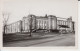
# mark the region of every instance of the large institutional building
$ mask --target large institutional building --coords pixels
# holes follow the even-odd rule
[[[6,31],[6,33],[12,33],[25,32],[30,32],[30,28],[32,31],[41,30],[48,30],[50,32],[51,30],[55,31],[53,30],[61,30],[63,28],[67,31],[71,32],[75,31],[74,26],[74,22],[72,21],[72,17],[68,18],[63,18],[57,17],[53,15],[47,15],[47,14],[44,16],[36,16],[31,14],[26,17],[23,17],[23,19],[11,24],[7,25],[7,27],[5,27]]]

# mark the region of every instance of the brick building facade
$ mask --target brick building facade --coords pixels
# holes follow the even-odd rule
[[[68,31],[73,32],[75,28],[74,27],[74,22],[73,22],[71,17],[69,18],[63,18],[57,17],[53,15],[37,16],[33,15],[32,14],[30,15],[26,16],[28,17],[23,17],[23,19],[14,23],[7,25],[6,29],[6,33],[10,33],[23,32],[30,32],[30,29],[34,30],[32,31],[40,29],[43,30],[48,30],[50,33],[50,30],[60,30],[61,27],[64,27],[66,31]]]

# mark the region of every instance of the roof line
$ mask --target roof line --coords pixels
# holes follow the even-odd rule
[[[56,17],[62,19],[68,19],[66,18]]]

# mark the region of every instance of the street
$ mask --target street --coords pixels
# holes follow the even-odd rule
[[[3,44],[3,47],[37,47],[50,46],[75,46],[75,34],[60,34],[50,35],[52,34],[48,35],[50,34],[43,36],[39,38],[39,37],[35,39],[29,40],[23,40],[19,41],[9,42]]]

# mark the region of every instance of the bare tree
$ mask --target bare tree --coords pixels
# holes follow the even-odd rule
[[[10,13],[4,12],[2,13],[3,21],[3,34],[5,34],[5,30],[8,28],[6,27],[10,16]]]
[[[30,20],[29,21],[30,25],[29,23],[30,32],[30,36],[32,36],[31,32],[32,34],[32,15],[30,15]]]

